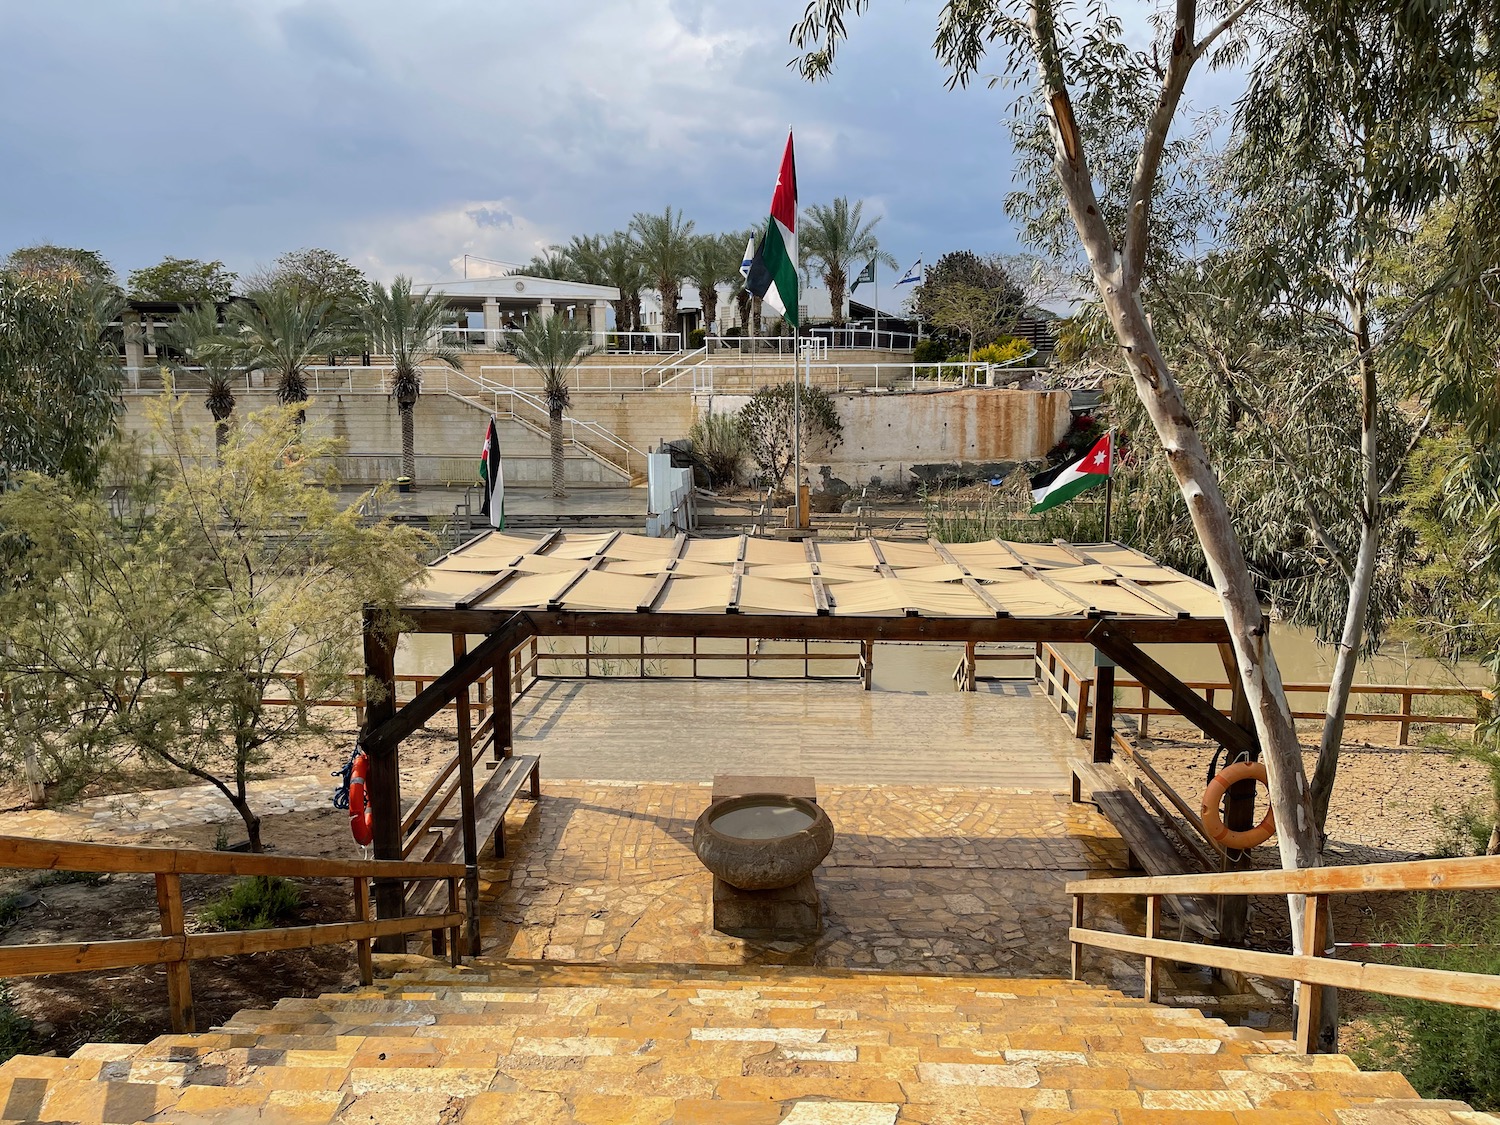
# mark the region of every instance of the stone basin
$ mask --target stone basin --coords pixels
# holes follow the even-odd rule
[[[768,890],[793,886],[812,872],[827,855],[833,845],[834,829],[824,810],[807,799],[776,794],[748,794],[713,803],[695,821],[693,840],[694,850],[704,865],[724,882],[741,890]]]

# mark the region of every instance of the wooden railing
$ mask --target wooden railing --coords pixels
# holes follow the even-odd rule
[[[565,669],[568,664],[580,666],[582,678],[676,678],[666,668],[675,664],[683,669],[682,675],[699,678],[701,663],[742,662],[746,679],[781,677],[756,677],[753,670],[756,663],[802,663],[802,678],[813,680],[861,679],[868,685],[873,661],[873,643],[852,641],[857,647],[850,651],[826,651],[826,646],[835,642],[800,641],[801,651],[779,652],[756,651],[754,638],[745,638],[743,652],[705,651],[700,648],[699,638],[692,637],[689,651],[647,651],[644,637],[637,637],[634,652],[617,648],[595,648],[596,637],[584,635],[582,650],[576,651],[540,652],[537,659],[550,663],[550,671],[536,671],[540,679],[575,679],[581,673]],[[813,665],[824,662],[842,662],[855,668],[852,673],[812,674]],[[629,638],[602,638],[618,645]]]
[[[1037,658],[1033,651],[980,652],[978,648],[979,642],[970,641],[965,643],[965,651],[951,677],[958,686],[958,690],[972,692],[976,690],[978,681],[1013,680],[1030,680],[1034,678],[1033,666]],[[1019,663],[1026,665],[1023,676],[985,676],[979,674],[979,665],[984,662]]]
[[[1332,895],[1354,893],[1500,889],[1500,856],[1306,869],[1072,881],[1065,888],[1073,898],[1073,924],[1069,932],[1074,980],[1079,976],[1082,948],[1089,947],[1142,956],[1145,960],[1145,997],[1156,1000],[1159,962],[1166,960],[1296,981],[1303,986],[1295,1041],[1305,1053],[1316,1049],[1322,988],[1330,987],[1500,1010],[1500,976],[1339,960],[1327,956],[1329,902]],[[1282,954],[1161,939],[1163,897],[1169,895],[1305,895],[1302,954]],[[1146,897],[1145,933],[1141,936],[1091,929],[1084,926],[1084,901],[1100,895]]]
[[[1071,720],[1075,737],[1081,739],[1087,737],[1091,697],[1094,685],[1093,678],[1085,675],[1072,666],[1061,652],[1049,643],[1038,642],[1034,652],[1035,677],[1045,696],[1065,719]]]
[[[1394,712],[1356,710],[1352,699],[1348,719],[1352,721],[1399,724],[1398,745],[1409,745],[1411,729],[1414,724],[1475,725],[1489,719],[1492,696],[1486,689],[1460,685],[1383,685],[1356,683],[1351,686],[1351,696],[1397,696],[1401,706]],[[1149,718],[1163,716],[1176,716],[1180,713],[1168,705],[1152,705],[1152,693],[1146,685],[1127,679],[1116,679],[1116,686],[1123,699],[1114,706],[1116,715],[1137,716],[1137,734],[1148,738]],[[1474,701],[1473,714],[1418,713],[1413,708],[1414,697],[1460,697]],[[1184,685],[1202,694],[1210,706],[1216,706],[1216,696],[1229,700],[1232,686],[1224,681],[1189,681]],[[1293,683],[1283,686],[1287,696],[1308,695],[1327,696],[1329,684]],[[1324,719],[1324,710],[1292,710],[1293,719],[1318,720]],[[1139,692],[1139,703],[1124,703],[1130,692]],[[1229,714],[1228,706],[1219,706],[1220,713]]]
[[[172,1031],[182,1033],[195,1029],[189,964],[195,960],[354,942],[362,984],[373,980],[372,939],[421,931],[447,932],[453,964],[459,963],[459,933],[467,919],[460,906],[458,885],[465,869],[460,865],[260,855],[186,849],[82,843],[0,836],[0,868],[9,868],[154,875],[160,918],[160,937],[0,946],[0,978],[165,965]],[[351,879],[354,920],[256,930],[189,934],[181,889],[182,875]],[[374,919],[369,891],[374,880],[418,880],[446,880],[449,904],[447,911]]]
[[[1140,776],[1135,781],[1135,791],[1192,854],[1197,857],[1205,868],[1222,867],[1227,854],[1223,846],[1208,834],[1198,813],[1152,765],[1147,757],[1122,733],[1117,730],[1113,732],[1113,744],[1118,753]],[[1175,810],[1175,818],[1163,804],[1163,799]],[[1182,828],[1182,822],[1186,823],[1191,832]]]

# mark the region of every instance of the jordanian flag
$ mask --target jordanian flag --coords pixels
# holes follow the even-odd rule
[[[778,311],[795,331],[798,326],[798,292],[796,223],[798,207],[792,137],[789,133],[765,233],[756,249],[746,281],[746,288]]]
[[[500,529],[505,528],[504,503],[504,474],[495,422],[492,417],[488,426],[480,461],[479,474],[483,489],[481,513],[488,517],[491,528]]]
[[[1030,479],[1034,503],[1031,512],[1036,513],[1052,508],[1072,499],[1085,490],[1106,482],[1112,470],[1113,450],[1112,433],[1104,436],[1079,460],[1044,472]]]

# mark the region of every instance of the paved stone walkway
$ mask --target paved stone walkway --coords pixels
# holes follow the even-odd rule
[[[938,972],[1000,972],[1027,977],[1066,974],[1070,901],[1062,890],[1066,880],[1124,867],[1125,847],[1108,823],[1089,807],[1071,806],[1059,795],[1014,789],[900,786],[820,786],[819,796],[838,833],[833,851],[815,876],[824,906],[825,932],[811,944],[749,942],[716,932],[711,925],[711,877],[690,849],[693,823],[710,801],[707,785],[544,781],[542,802],[518,801],[512,808],[506,859],[483,861],[485,948],[495,956],[556,960],[733,964],[765,963]]]

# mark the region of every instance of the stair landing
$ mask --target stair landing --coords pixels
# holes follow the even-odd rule
[[[144,1047],[89,1045],[68,1059],[17,1057],[0,1068],[0,1122],[308,1123],[359,1122],[405,1125],[499,1122],[676,1125],[914,1125],[1193,1122],[1209,1125],[1429,1125],[1500,1122],[1453,1102],[1420,1101],[1401,1075],[1359,1072],[1345,1057],[1294,1055],[1290,1042],[1080,983],[1056,980],[874,974],[827,970],[484,963],[458,970],[409,958],[384,966],[396,975],[360,992],[281,1001],[271,1010],[244,1011],[210,1034],[160,1037]]]

